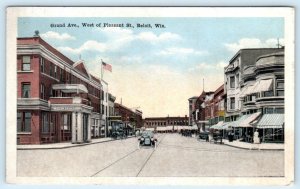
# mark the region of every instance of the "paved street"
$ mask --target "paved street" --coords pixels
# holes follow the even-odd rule
[[[145,177],[149,176],[154,177],[159,176],[163,177],[172,176],[273,176],[284,176],[284,151],[264,151],[240,149],[218,144],[210,144],[203,141],[199,142],[195,138],[185,137],[178,134],[156,134],[159,143],[156,149],[148,147],[138,149],[138,145],[137,138],[131,138],[71,148],[61,149],[29,150],[18,150],[17,157],[17,172],[18,176],[91,176],[99,177],[108,176],[134,176]]]

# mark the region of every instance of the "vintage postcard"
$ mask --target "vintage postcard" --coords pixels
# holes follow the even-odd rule
[[[8,183],[55,184],[178,185],[291,185],[294,181],[294,24],[294,9],[289,7],[114,7],[8,7],[7,12],[7,112],[7,134],[6,171]]]

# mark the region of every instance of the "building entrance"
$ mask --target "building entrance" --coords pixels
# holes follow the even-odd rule
[[[62,114],[61,125],[61,141],[70,141],[71,139],[72,123],[72,116],[71,118],[72,114],[70,113],[64,113]]]
[[[89,133],[88,129],[88,127],[89,121],[88,123],[89,119],[88,121],[89,117],[90,116],[86,113],[83,113],[83,126],[82,124],[83,130],[83,141],[86,142],[88,141],[88,131]]]

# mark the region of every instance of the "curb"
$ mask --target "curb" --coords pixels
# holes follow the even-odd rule
[[[255,148],[251,148],[236,146],[228,144],[224,144],[226,143],[222,144],[224,145],[236,148],[248,150],[255,150],[262,151],[260,150],[271,151],[284,151],[284,149],[265,149]]]
[[[54,147],[49,147],[43,148],[39,147],[35,148],[24,148],[20,147],[19,149],[17,146],[17,150],[42,150],[57,149],[64,149],[78,147],[90,145],[102,143],[114,141],[121,140],[125,140],[130,138],[134,138],[134,136],[130,136],[124,139],[111,139],[104,141],[100,141],[91,143],[75,144],[70,146]]]

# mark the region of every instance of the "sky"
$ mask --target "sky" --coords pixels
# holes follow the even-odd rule
[[[122,104],[130,108],[138,107],[143,113],[143,117],[160,116],[181,116],[188,115],[188,98],[200,95],[203,90],[203,78],[205,91],[214,91],[224,83],[224,68],[240,48],[247,48],[276,47],[277,39],[284,45],[284,19],[279,17],[273,18],[215,18],[209,17],[195,18],[169,18],[165,17],[153,18],[60,18],[33,18],[27,17],[18,19],[18,37],[32,37],[35,30],[39,30],[40,35],[44,40],[75,62],[80,58],[84,60],[89,72],[96,76],[100,77],[101,71],[101,60],[112,65],[112,73],[105,71],[103,77],[109,83],[109,92],[116,96],[116,102],[120,103],[122,98]],[[103,27],[104,23],[115,24],[124,24],[124,27]],[[64,24],[66,27],[51,27],[51,24]],[[93,27],[83,27],[83,23],[94,23]],[[149,24],[153,27],[137,27],[137,24]],[[69,23],[76,24],[76,27],[67,27]],[[156,29],[155,24],[165,25]],[[132,27],[126,27],[127,22]]]

